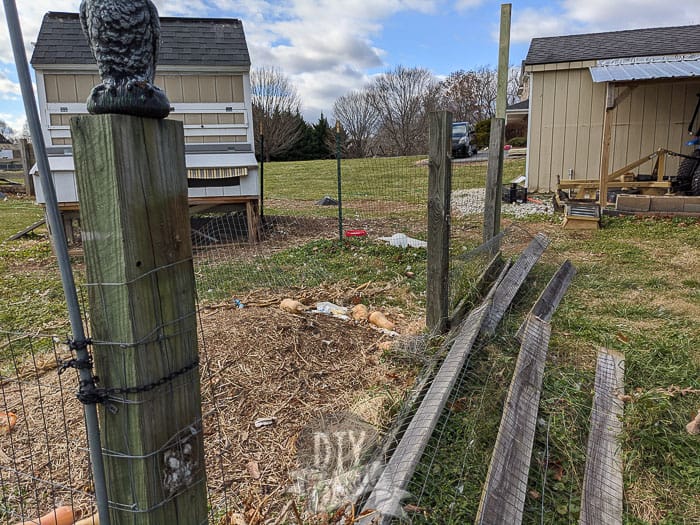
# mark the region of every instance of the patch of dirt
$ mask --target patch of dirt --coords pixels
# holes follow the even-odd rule
[[[291,514],[295,504],[303,517],[302,503],[289,504],[290,472],[297,468],[296,438],[309,422],[325,414],[355,411],[359,417],[380,427],[388,424],[395,405],[411,387],[416,371],[415,360],[394,361],[377,347],[388,336],[366,325],[317,314],[289,314],[276,306],[204,309],[201,313],[200,355],[207,472],[210,502],[220,520],[226,502],[227,510],[244,516],[247,524],[259,524],[285,510]],[[94,511],[82,407],[76,399],[77,379],[73,374],[56,375],[56,357],[68,358],[66,346],[57,345],[54,353],[38,354],[1,378],[0,410],[17,414],[17,425],[9,435],[0,435],[0,471],[3,505],[18,515],[31,519],[60,505],[73,505],[83,517]],[[257,429],[255,421],[267,417],[274,423]],[[313,517],[305,515],[304,524]]]

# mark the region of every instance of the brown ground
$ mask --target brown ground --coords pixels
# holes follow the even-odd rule
[[[309,421],[320,414],[351,410],[374,423],[387,423],[392,407],[411,386],[415,368],[389,359],[377,345],[388,336],[365,325],[316,314],[289,314],[277,308],[278,298],[272,298],[273,306],[238,309],[210,308],[201,312],[202,392],[209,494],[218,521],[227,509],[234,523],[245,515],[246,525],[261,523],[278,516],[284,507],[291,517],[288,471],[296,468],[295,439]],[[29,360],[11,371],[1,387],[0,410],[17,413],[17,425],[9,435],[0,435],[0,495],[2,506],[31,519],[59,505],[74,505],[81,515],[89,514],[92,502],[82,409],[73,394],[77,386],[74,374],[56,375],[55,355],[48,353]],[[258,418],[275,418],[272,426],[256,429],[254,423]],[[57,353],[67,357],[64,345],[58,345]],[[36,478],[50,482],[33,480],[22,473],[33,473]],[[304,517],[304,507],[299,503],[298,512]],[[20,486],[24,502],[20,507]]]

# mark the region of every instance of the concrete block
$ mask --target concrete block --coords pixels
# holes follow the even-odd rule
[[[632,195],[618,194],[616,204],[616,209],[620,211],[642,212],[646,212],[650,210],[650,203],[651,199],[649,196],[637,195]]]

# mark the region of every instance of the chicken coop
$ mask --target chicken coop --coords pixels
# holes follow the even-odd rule
[[[183,122],[190,213],[232,212],[245,214],[249,240],[256,241],[258,234],[259,181],[254,146],[250,82],[250,59],[242,23],[239,19],[161,17],[161,44],[155,83],[165,91],[171,103],[170,118]],[[96,64],[81,26],[78,14],[49,12],[44,17],[30,61],[35,71],[41,123],[60,209],[69,236],[79,209],[71,143],[70,118],[87,113],[86,101],[93,86],[100,82]],[[46,198],[37,180],[37,203],[44,204]],[[36,165],[32,171],[34,178],[38,177]]]

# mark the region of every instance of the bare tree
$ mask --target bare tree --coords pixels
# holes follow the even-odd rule
[[[455,121],[467,121],[473,123],[495,116],[495,106],[497,94],[497,71],[486,66],[476,69],[467,71],[461,70],[452,73],[440,83],[439,102],[440,106],[453,112]]]
[[[14,130],[10,127],[7,124],[4,120],[0,119],[0,136],[8,143],[12,142],[12,139],[14,134]],[[1,138],[0,143],[4,142]]]
[[[340,97],[334,102],[333,112],[336,119],[342,127],[346,135],[346,147],[348,155],[354,157],[366,157],[370,152],[371,141],[375,135],[379,121],[379,115],[376,109],[371,103],[369,95],[366,91],[355,91]]]
[[[269,161],[270,157],[284,152],[293,146],[300,139],[300,114],[301,100],[295,87],[286,75],[276,68],[269,67],[251,70],[251,86],[254,126],[256,142],[256,149],[260,152],[260,133],[264,135],[264,147],[265,160]]]
[[[507,90],[507,103],[509,106],[515,104],[521,100],[520,92],[522,77],[521,67],[512,66],[509,68]]]
[[[378,136],[382,143],[386,145],[384,149],[388,154],[403,155],[425,153],[427,145],[428,121],[428,110],[434,106],[435,80],[433,76],[428,70],[421,68],[408,68],[400,66],[379,76],[373,81],[368,90],[369,101],[380,116]]]

